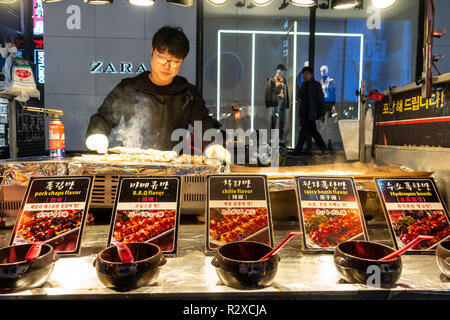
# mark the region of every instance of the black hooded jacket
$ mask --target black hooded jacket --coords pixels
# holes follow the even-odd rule
[[[123,115],[127,132],[132,138],[141,139],[139,144],[140,148],[151,148],[161,150],[173,150],[171,149],[181,141],[171,141],[171,136],[173,131],[180,128],[187,129],[189,124],[194,125],[194,121],[202,121],[202,135],[205,130],[219,127],[218,122],[211,117],[203,99],[198,90],[183,77],[177,75],[171,84],[166,86],[157,86],[151,82],[146,71],[132,78],[123,79],[106,97],[104,101],[95,114],[91,117],[86,136],[99,133],[108,136],[119,123]],[[207,141],[203,143],[203,148],[211,142]]]
[[[321,84],[313,78],[309,81],[303,82],[297,92],[297,96],[300,101],[300,106],[298,115],[301,121],[314,121],[325,115],[325,105],[324,96]]]

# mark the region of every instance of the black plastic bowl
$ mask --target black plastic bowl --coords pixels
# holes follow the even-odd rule
[[[124,291],[133,289],[153,284],[159,276],[160,271],[160,267],[164,265],[167,261],[160,248],[156,245],[149,243],[127,243],[135,261],[130,263],[122,263],[118,254],[117,246],[112,246],[101,251],[93,262],[96,269],[99,280],[108,288]]]
[[[52,272],[54,267],[54,262],[59,258],[54,251],[53,247],[47,244],[43,244],[41,250],[40,254],[36,259],[29,261],[25,261],[25,257],[32,244],[19,245],[11,246],[0,249],[0,291],[10,291],[35,288],[41,286],[45,283]],[[10,254],[11,248],[14,248],[17,262],[8,262],[8,258]]]
[[[395,251],[394,249],[384,245],[372,242],[364,241],[347,241],[338,244],[335,249],[334,254],[334,262],[337,269],[344,278],[346,280],[351,283],[358,283],[373,286],[389,287],[394,285],[400,277],[402,269],[401,257],[385,261],[377,261]]]
[[[216,272],[218,276],[224,284],[230,287],[241,289],[247,289],[267,287],[271,284],[277,272],[278,264],[280,258],[278,254],[262,261],[257,261],[274,248],[262,243],[249,241],[241,241],[223,245],[217,249],[216,254],[211,263],[216,267]]]
[[[450,279],[450,240],[446,240],[439,243],[436,250],[436,257],[438,265],[441,271],[446,277]]]

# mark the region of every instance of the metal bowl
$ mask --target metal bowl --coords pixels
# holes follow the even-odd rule
[[[439,243],[436,249],[436,257],[437,263],[441,271],[446,277],[450,279],[450,240],[446,240]]]
[[[11,246],[0,249],[0,291],[11,291],[34,288],[42,286],[45,283],[52,272],[54,267],[54,262],[59,259],[52,246],[47,244],[43,244],[41,250],[40,254],[35,260],[25,261],[25,257],[32,244],[19,245]],[[12,248],[14,248],[17,262],[9,262],[9,256]]]
[[[223,245],[217,249],[216,254],[211,263],[215,266],[217,275],[224,284],[230,287],[241,289],[247,289],[267,287],[271,284],[277,272],[278,264],[281,257],[277,254],[269,258],[262,261],[257,261],[274,248],[262,243],[249,241],[240,241]]]
[[[140,243],[135,242],[127,244],[133,256],[135,261],[130,263],[122,263],[118,254],[116,246],[112,246],[101,251],[93,262],[96,269],[97,275],[102,284],[109,288],[124,291],[150,285],[156,281],[160,273],[160,269],[167,261],[162,252],[159,246],[149,243]]]
[[[402,264],[401,257],[385,261],[377,261],[395,251],[393,248],[377,243],[365,241],[347,241],[338,244],[335,249],[334,254],[334,262],[337,269],[344,279],[351,283],[356,283],[365,284],[371,286],[389,287],[394,285],[400,277],[402,269]]]

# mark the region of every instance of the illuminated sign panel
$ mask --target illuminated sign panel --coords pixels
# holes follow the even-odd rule
[[[38,35],[43,35],[44,31],[44,16],[43,5],[42,0],[33,0],[33,33],[35,36]]]
[[[34,50],[34,58],[36,66],[37,72],[37,82],[41,84],[44,84],[45,82],[45,55],[44,50]]]
[[[90,65],[90,73],[95,74],[101,73],[122,74],[138,74],[148,70],[144,63],[140,63],[138,67],[134,67],[133,63],[129,62],[121,62],[116,65],[111,62],[106,63],[102,61],[92,61]]]

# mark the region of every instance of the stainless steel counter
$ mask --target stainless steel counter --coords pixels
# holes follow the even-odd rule
[[[9,299],[116,299],[226,299],[356,299],[450,299],[450,279],[446,279],[440,272],[433,255],[404,255],[402,275],[396,287],[389,289],[379,289],[362,285],[345,283],[335,268],[332,254],[301,254],[300,237],[295,237],[280,252],[281,259],[276,277],[271,287],[255,290],[239,290],[230,288],[220,284],[214,268],[211,264],[212,256],[206,256],[203,251],[205,234],[203,225],[187,225],[181,224],[179,236],[179,249],[176,257],[168,257],[168,262],[162,269],[158,281],[154,285],[126,292],[118,292],[105,288],[97,278],[93,262],[97,253],[106,246],[108,226],[103,225],[86,227],[82,244],[81,256],[75,257],[65,257],[58,260],[48,281],[42,288],[5,294],[0,294],[0,300]],[[276,227],[274,233],[276,245],[291,231],[298,231],[298,225]],[[0,230],[0,247],[7,246],[11,230]]]

